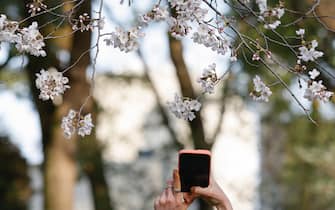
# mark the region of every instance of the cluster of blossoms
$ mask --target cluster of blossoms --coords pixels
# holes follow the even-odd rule
[[[320,72],[318,70],[314,69],[313,70],[308,72],[310,79],[308,83],[306,90],[305,88],[304,98],[305,98],[311,101],[315,100],[319,100],[327,103],[334,94],[333,92],[329,91],[327,91],[327,88],[322,84],[322,80],[316,81],[315,80],[320,74]]]
[[[171,35],[176,37],[177,38],[183,37],[187,35],[192,28],[191,29],[190,23],[196,21],[198,22],[204,19],[205,16],[208,12],[208,10],[201,8],[202,1],[200,0],[186,0],[182,1],[178,0],[169,0],[171,7],[175,10],[176,16],[177,17],[170,17],[169,21],[168,22],[170,27],[170,31]]]
[[[269,29],[276,29],[281,23],[280,18],[284,15],[285,11],[283,2],[280,1],[280,2],[279,6],[272,8],[268,8],[266,0],[256,0],[260,13],[259,17],[258,17],[260,21],[265,22],[264,27],[264,28]]]
[[[39,31],[37,22],[33,22],[30,26],[20,29],[18,22],[14,21],[9,21],[6,16],[2,14],[0,17],[0,43],[5,42],[14,43],[17,50],[21,53],[28,53],[35,56],[42,56],[42,57],[46,56],[46,52],[42,49],[45,45],[43,37]]]
[[[178,118],[191,121],[195,118],[195,116],[194,112],[199,111],[201,107],[201,103],[197,100],[193,100],[188,98],[183,98],[179,96],[176,93],[175,98],[176,99],[172,102],[168,102],[168,109]],[[214,93],[214,89],[216,84],[220,81],[221,78],[218,78],[216,71],[216,65],[217,64],[213,63],[203,70],[202,74],[200,78],[198,78],[197,82],[200,83],[202,90],[202,94],[206,94],[206,93],[210,94]]]
[[[114,48],[118,48],[122,51],[127,52],[133,51],[138,49],[138,40],[139,38],[144,36],[144,33],[141,32],[142,27],[148,25],[149,22],[156,21],[162,21],[167,19],[169,15],[167,8],[162,8],[158,6],[160,5],[155,5],[153,9],[149,12],[143,15],[139,16],[139,25],[136,27],[131,28],[130,30],[126,30],[120,27],[117,27],[114,32],[111,33],[109,38],[104,39],[104,42],[105,40],[107,46],[113,46]]]
[[[29,10],[28,9],[28,13],[32,14],[31,15],[31,16],[35,16],[35,15],[43,10],[47,9],[47,5],[43,4],[42,0],[33,0],[33,2],[29,3],[26,5]]]
[[[17,33],[16,33],[19,27],[18,22],[14,21],[9,21],[6,16],[6,15],[1,14],[0,17],[0,43],[3,42],[15,43],[19,39]]]
[[[218,81],[218,78],[216,72],[216,65],[217,64],[213,63],[203,70],[202,76],[197,80],[198,84],[199,82],[202,88],[203,92],[203,93],[207,93],[211,94],[214,93],[214,88]]]
[[[306,66],[301,64],[302,61],[306,62],[313,61],[323,56],[323,52],[319,51],[315,49],[318,45],[318,43],[315,39],[310,42],[306,42],[304,39],[305,31],[304,29],[300,29],[296,31],[296,35],[300,37],[302,41],[303,46],[302,46],[298,48],[299,52],[297,64],[295,68],[298,72],[304,72],[307,68]],[[328,102],[330,99],[334,94],[333,92],[329,91],[327,91],[327,88],[322,84],[323,80],[315,81],[315,80],[320,74],[320,72],[316,69],[314,69],[308,72],[308,74],[310,79],[309,80],[306,88],[304,94],[304,98],[308,99],[309,101],[318,100],[325,102]]]
[[[111,45],[112,46],[115,48],[119,48],[121,51],[128,52],[138,49],[138,38],[143,36],[145,34],[141,33],[141,32],[139,27],[132,28],[131,30],[127,31],[119,27],[115,29],[117,30],[116,31],[111,33],[110,38],[103,40],[105,41],[107,46]]]
[[[265,85],[265,84],[257,74],[253,79],[254,89],[250,94],[250,96],[252,96],[255,101],[261,101],[268,102],[269,100],[269,98],[272,94],[272,92],[269,87]]]
[[[102,30],[105,24],[104,18],[98,19],[93,19],[86,13],[82,13],[84,14],[79,15],[78,19],[74,19],[72,23],[72,30],[76,31],[79,30],[82,32],[85,31],[89,31],[89,30],[93,31],[94,27],[97,27]]]
[[[176,38],[184,37],[189,34],[192,29],[191,25],[199,25],[191,37],[195,43],[202,44],[216,52],[223,55],[227,53],[231,47],[230,42],[221,35],[222,30],[219,34],[216,33],[217,29],[211,29],[204,20],[205,15],[208,13],[208,10],[201,7],[202,1],[200,0],[169,0],[174,16],[171,16],[166,8],[159,7],[159,5],[155,5],[151,11],[139,17],[139,26],[135,27],[128,31],[118,27],[116,28],[115,32],[112,32],[109,38],[105,39],[106,44],[120,49],[122,51],[127,52],[138,49],[138,39],[143,35],[140,31],[142,27],[148,25],[149,22],[156,21],[166,21],[169,26],[169,33]],[[236,52],[230,56],[232,61],[236,61]]]
[[[91,134],[91,131],[94,126],[92,122],[91,114],[88,114],[84,116],[81,116],[78,112],[71,109],[68,114],[67,116],[63,117],[61,127],[64,131],[64,134],[67,139],[71,138],[76,132],[79,136],[83,137]]]
[[[205,24],[200,24],[197,31],[193,33],[193,34],[192,38],[195,43],[202,44],[207,47],[210,48],[218,53],[224,55],[230,48],[230,44],[228,40],[220,36],[216,35],[214,30],[209,28],[209,26]]]
[[[191,121],[195,118],[195,116],[194,112],[199,111],[201,107],[201,103],[197,100],[193,100],[188,98],[183,98],[179,96],[176,94],[173,102],[169,102],[167,103],[168,107],[169,110],[178,118]]]
[[[32,54],[30,55],[38,56],[42,56],[42,57],[46,56],[46,52],[42,49],[45,45],[44,40],[43,42],[43,37],[40,33],[38,29],[38,25],[37,22],[33,22],[28,28],[22,28],[18,34],[19,38],[17,42],[16,43],[16,47],[20,53],[22,53],[26,52]]]
[[[118,48],[122,51],[127,52],[133,51],[138,49],[138,40],[139,38],[144,36],[144,33],[141,32],[142,27],[148,25],[149,22],[156,21],[162,21],[167,19],[169,15],[167,8],[162,8],[158,6],[160,5],[155,5],[153,9],[149,12],[143,15],[139,16],[138,21],[139,19],[139,25],[130,29],[131,30],[126,30],[120,27],[116,27],[115,31],[111,33],[109,38],[104,39],[104,42],[105,40],[107,46],[113,46],[114,48]]]
[[[65,90],[71,87],[67,85],[69,81],[67,77],[64,77],[62,73],[57,71],[55,68],[51,68],[47,71],[46,72],[43,68],[39,73],[36,74],[37,77],[35,82],[36,86],[40,91],[40,93],[39,98],[45,101],[50,99],[53,100],[58,96],[64,94]]]
[[[46,101],[50,99],[53,100],[58,96],[64,94],[65,90],[69,88],[68,82],[69,82],[68,78],[63,76],[62,72],[58,72],[55,68],[51,68],[47,71],[43,70],[36,74],[37,78],[35,82],[36,86],[40,91],[39,99]],[[63,131],[66,138],[69,138],[77,132],[79,136],[83,137],[86,135],[90,135],[91,131],[94,126],[92,122],[91,114],[89,114],[82,116],[77,112],[73,110],[70,110],[67,116],[62,119],[61,127]]]
[[[149,12],[143,15],[139,16],[138,20],[139,18],[140,25],[147,25],[149,22],[154,21],[161,21],[165,20],[169,17],[169,13],[167,9],[168,8],[162,8],[158,6],[160,5],[155,5],[153,9]]]

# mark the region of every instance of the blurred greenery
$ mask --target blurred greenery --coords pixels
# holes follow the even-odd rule
[[[262,120],[263,127],[261,148],[262,153],[261,194],[261,209],[310,210],[328,210],[335,208],[335,168],[332,163],[335,159],[334,151],[335,145],[335,133],[334,124],[335,116],[331,116],[325,111],[319,111],[325,108],[324,104],[315,103],[311,105],[312,116],[318,125],[312,123],[303,112],[297,110],[298,105],[292,99],[285,88],[280,84],[270,86],[273,94],[270,98],[270,102],[264,105]],[[321,78],[330,90],[335,91],[334,79],[329,78],[325,70],[335,75],[334,69],[335,65],[334,61],[335,51],[333,46],[335,34],[327,30],[314,18],[304,18],[294,26],[286,27],[279,27],[276,31],[288,37],[295,36],[295,31],[303,27],[306,31],[306,40],[316,39],[319,43],[319,49],[323,50],[325,54],[322,58],[320,63],[325,69],[321,69],[319,65],[311,62],[307,66],[308,71],[315,67],[321,71]],[[269,48],[282,65],[294,67],[297,59],[295,55],[285,47],[269,41]],[[251,78],[256,74],[260,75],[269,84],[276,81],[273,75],[262,65],[249,60],[254,66],[244,60],[241,60],[243,68]],[[286,8],[306,13],[311,6],[312,1],[284,1]],[[275,65],[270,65],[292,89],[299,82],[294,78],[296,73],[289,73]],[[239,27],[242,33],[246,34],[254,40],[258,39],[262,46],[266,44],[258,32],[245,23],[241,23]],[[257,28],[272,40],[282,41],[280,37],[271,31],[260,26]],[[282,26],[295,20],[298,16],[286,11],[286,15],[281,19]],[[335,1],[322,1],[320,8],[335,8]],[[287,38],[288,42],[292,45],[300,44],[300,40]],[[268,1],[268,5],[275,6],[279,1]],[[252,58],[252,52],[246,52],[246,58]],[[331,109],[335,110],[334,99],[330,104]],[[326,11],[319,15],[333,15]],[[307,70],[301,74],[307,74]],[[245,19],[251,23],[252,20]]]

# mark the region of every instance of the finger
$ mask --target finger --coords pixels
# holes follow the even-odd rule
[[[181,184],[180,179],[179,172],[176,168],[173,172],[173,182],[174,192],[175,198],[178,203],[182,203],[184,201],[183,194],[182,192],[181,194]]]
[[[167,195],[166,193],[166,202],[170,203],[174,203],[175,199],[172,189],[172,187],[169,187],[166,191]]]
[[[209,192],[208,193],[208,188],[204,188],[197,186],[191,188],[191,192],[195,195],[200,196],[198,195],[203,196],[208,196]]]
[[[154,210],[158,210],[160,205],[159,204],[159,197],[155,199],[154,204]]]
[[[165,189],[163,193],[161,195],[159,199],[159,205],[165,205],[166,204],[167,194],[167,189]]]
[[[188,204],[189,204],[193,202],[193,201],[199,196],[192,193],[185,193],[183,194],[184,202]]]
[[[172,180],[167,180],[166,185],[167,183],[167,188],[173,188],[173,180],[171,179]]]
[[[181,189],[181,185],[180,180],[179,173],[177,169],[174,169],[173,172],[173,187],[176,191],[180,191]]]

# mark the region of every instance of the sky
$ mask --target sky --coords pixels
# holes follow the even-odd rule
[[[41,146],[41,132],[39,124],[39,118],[30,99],[24,98],[18,98],[14,93],[10,91],[6,91],[0,90],[0,116],[1,130],[10,135],[11,139],[19,148],[23,156],[28,159],[29,163],[33,164],[37,164],[41,163],[43,159],[42,155]]]

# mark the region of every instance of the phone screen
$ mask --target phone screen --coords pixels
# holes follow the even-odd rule
[[[179,155],[179,172],[181,183],[181,191],[184,192],[190,192],[190,188],[193,186],[197,186],[206,187],[209,185],[210,163],[210,156],[206,154],[197,154],[187,153],[183,153]]]

